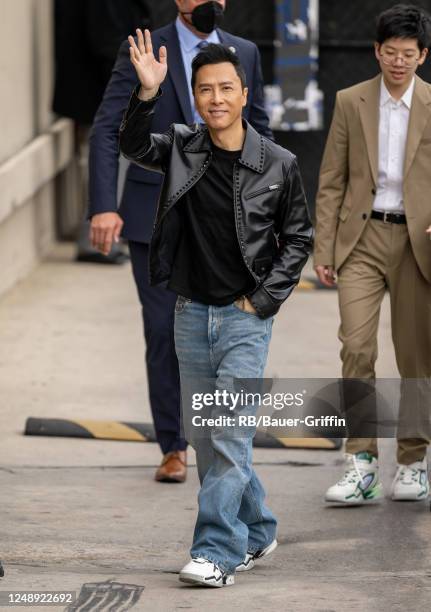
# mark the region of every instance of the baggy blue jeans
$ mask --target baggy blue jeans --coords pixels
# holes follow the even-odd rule
[[[259,379],[263,377],[272,329],[273,318],[263,320],[252,314],[244,312],[232,304],[224,307],[206,305],[188,300],[180,296],[177,300],[175,318],[175,344],[179,363],[182,393],[182,407],[185,436],[196,452],[197,466],[201,487],[198,498],[199,507],[191,551],[191,557],[203,557],[215,563],[226,572],[233,573],[248,551],[254,552],[267,546],[275,539],[276,519],[264,503],[265,492],[252,466],[252,443],[256,428],[247,428],[248,433],[234,431],[227,427],[213,427],[205,438],[199,428],[190,425],[193,414],[198,414],[192,409],[191,393],[221,390],[234,391],[234,379]],[[225,405],[212,408],[211,417],[233,414]],[[257,405],[246,406],[247,414],[256,414]]]

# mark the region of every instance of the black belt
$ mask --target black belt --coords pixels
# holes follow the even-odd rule
[[[371,213],[371,218],[381,220],[386,223],[403,224],[407,224],[406,217],[404,214],[397,213],[383,212],[373,210]]]

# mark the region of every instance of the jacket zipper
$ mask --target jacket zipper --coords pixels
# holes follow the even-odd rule
[[[266,187],[256,191],[246,196],[245,195],[245,200],[247,200],[267,192],[271,192],[280,189],[281,185],[282,184],[278,183]]]

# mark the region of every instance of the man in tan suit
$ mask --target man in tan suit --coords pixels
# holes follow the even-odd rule
[[[429,440],[429,405],[423,397],[430,398],[431,350],[431,86],[415,75],[418,66],[424,64],[431,41],[431,21],[428,15],[415,6],[397,5],[381,14],[378,20],[375,54],[382,72],[375,78],[338,92],[333,119],[321,167],[316,209],[317,222],[314,259],[317,276],[327,286],[333,286],[337,277],[341,323],[339,334],[344,379],[374,379],[377,354],[377,331],[380,307],[386,289],[390,293],[392,333],[398,368],[404,384],[411,378],[426,392],[420,401],[400,408],[407,420],[414,415],[415,427],[410,435],[400,426],[398,432],[398,468],[391,491],[393,500],[423,500],[429,495],[426,455]],[[378,473],[376,437],[351,437],[346,442],[346,469],[342,479],[327,490],[325,501],[342,504],[359,504],[376,500],[382,496]]]

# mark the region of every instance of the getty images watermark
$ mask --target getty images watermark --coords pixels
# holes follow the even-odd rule
[[[226,388],[221,388],[221,380],[192,378],[182,380],[182,424],[186,433],[193,428],[195,436],[205,438],[209,435],[219,434],[224,429],[229,436],[249,436],[254,428],[267,430],[273,437],[319,437],[338,438],[347,437],[416,438],[427,439],[431,434],[431,379],[270,379],[237,379],[226,381]]]
[[[271,427],[280,428],[309,427],[313,428],[346,427],[346,419],[333,415],[307,415],[303,417],[277,416],[266,414],[234,414],[237,411],[244,411],[251,407],[270,407],[275,411],[282,411],[288,408],[302,408],[305,404],[304,398],[307,391],[292,393],[287,392],[273,393],[259,393],[249,392],[242,389],[238,392],[232,392],[217,389],[210,393],[192,393],[192,410],[197,411],[215,408],[223,408],[233,414],[222,414],[215,416],[192,415],[191,420],[193,427],[249,427],[266,428]]]

